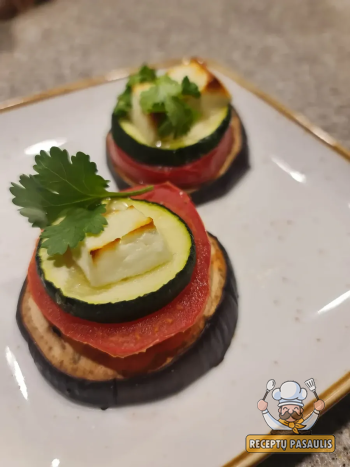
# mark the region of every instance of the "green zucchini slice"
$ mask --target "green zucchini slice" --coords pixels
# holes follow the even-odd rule
[[[150,146],[146,144],[137,128],[127,119],[121,119],[112,114],[112,135],[116,144],[128,155],[139,162],[150,165],[158,165],[166,167],[180,166],[191,162],[198,159],[207,154],[217,146],[228,128],[231,121],[232,108],[230,104],[226,107],[218,110],[209,117],[198,121],[192,128],[188,134],[161,147]]]
[[[171,260],[145,273],[102,287],[92,287],[81,270],[72,259],[69,253],[59,258],[49,257],[45,248],[39,243],[36,255],[36,259],[38,271],[48,293],[55,302],[65,311],[73,315],[91,321],[109,323],[133,321],[156,311],[163,307],[174,299],[190,282],[196,260],[195,245],[192,233],[184,221],[170,210],[158,204],[142,200],[124,199],[127,204],[136,208],[148,217],[152,218],[158,231],[166,242],[171,254]]]

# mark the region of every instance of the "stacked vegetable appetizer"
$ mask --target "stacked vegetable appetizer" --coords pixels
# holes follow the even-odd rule
[[[245,133],[240,119],[231,104],[232,97],[221,81],[209,71],[205,64],[194,59],[168,70],[165,74],[158,77],[155,70],[145,65],[136,73],[129,77],[125,90],[119,96],[112,117],[112,130],[107,136],[107,158],[109,166],[120,188],[142,184],[153,184],[168,181],[192,194],[194,200],[200,202],[224,193],[248,167],[248,154]]]
[[[13,202],[34,227],[39,227],[41,231],[18,303],[17,322],[40,372],[58,390],[71,399],[103,408],[113,406],[147,401],[167,396],[185,387],[221,361],[230,343],[237,321],[237,293],[232,267],[225,251],[217,239],[206,232],[199,215],[187,194],[169,183],[137,188],[132,191],[108,192],[108,182],[98,175],[96,166],[84,152],[70,157],[65,149],[51,148],[50,153],[42,152],[35,158],[34,175],[22,175],[18,184],[12,184]]]

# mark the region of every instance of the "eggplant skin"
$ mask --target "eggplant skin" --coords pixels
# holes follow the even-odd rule
[[[237,184],[250,168],[249,157],[249,150],[247,134],[241,120],[240,119],[242,139],[242,146],[240,151],[237,155],[228,169],[224,174],[213,181],[202,186],[190,194],[192,200],[197,206],[213,200],[218,199],[225,195]]]
[[[224,174],[212,181],[204,184],[189,193],[192,200],[197,206],[219,198],[226,194],[237,184],[250,168],[249,155],[249,146],[246,131],[241,119],[239,117],[240,123],[240,127],[242,138],[242,145],[241,149],[233,161],[228,169]],[[128,188],[132,187],[115,169],[107,151],[106,152],[107,165],[115,182],[120,190],[124,190]]]
[[[216,238],[212,236],[217,242],[223,254],[227,267],[226,279],[219,305],[212,317],[206,324],[204,330],[192,346],[169,365],[152,373],[126,379],[114,379],[102,381],[92,381],[71,376],[61,371],[50,362],[39,349],[25,325],[22,319],[21,307],[26,285],[25,280],[18,302],[16,318],[20,331],[27,342],[31,354],[39,370],[44,377],[57,391],[76,402],[105,409],[111,407],[142,403],[158,400],[172,395],[184,389],[222,361],[234,335],[238,317],[238,298],[237,285],[232,265],[226,251]]]

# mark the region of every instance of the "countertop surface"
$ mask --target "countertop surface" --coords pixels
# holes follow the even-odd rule
[[[194,55],[213,58],[231,67],[247,79],[294,110],[303,113],[308,119],[328,132],[346,147],[350,148],[350,60],[350,0],[187,0],[167,2],[159,0],[105,0],[101,3],[94,0],[56,0],[34,9],[11,21],[0,24],[0,101],[28,95],[83,78],[99,75],[116,68],[177,57]],[[336,433],[336,453],[306,456],[292,455],[273,456],[260,465],[266,466],[350,466],[350,397],[348,396],[318,421],[315,434]]]

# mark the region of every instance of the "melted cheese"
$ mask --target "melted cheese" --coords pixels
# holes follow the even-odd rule
[[[209,70],[204,63],[199,62],[195,59],[191,59],[190,61],[170,69],[167,73],[171,78],[181,83],[184,77],[186,76],[197,85],[201,94],[201,99],[189,98],[190,105],[200,112],[202,116],[201,119],[203,121],[209,119],[214,115],[218,115],[218,112],[229,104],[231,100],[231,96],[229,92],[220,80],[214,75]]]
[[[122,120],[121,124],[124,130],[140,143],[150,146],[158,146],[164,149],[174,149],[194,144],[199,140],[206,137],[215,131],[227,113],[227,107],[231,100],[231,96],[229,92],[220,80],[214,75],[209,70],[204,64],[193,59],[188,62],[169,69],[166,74],[181,84],[184,77],[187,77],[198,86],[202,96],[198,99],[191,97],[186,98],[187,102],[195,109],[199,112],[200,116],[186,135],[176,139],[169,137],[160,142],[157,132],[156,116],[151,114],[144,114],[140,105],[140,97],[142,92],[150,88],[154,84],[150,83],[143,83],[133,86],[132,91],[132,109],[130,113],[129,119]]]
[[[144,83],[133,86],[132,91],[132,109],[130,113],[130,120],[131,122],[139,132],[146,144],[150,145],[154,145],[158,139],[157,132],[157,126],[152,114],[147,114],[143,113],[140,103],[140,97],[142,92],[147,90],[153,85],[149,83]]]
[[[133,206],[128,207],[120,203],[117,210],[107,212],[106,216],[108,224],[103,232],[96,236],[87,236],[83,242],[72,252],[74,260],[84,273],[90,284],[94,287],[100,287],[142,274],[149,271],[171,259],[171,255],[163,238],[159,233],[151,218],[146,216]]]
[[[226,99],[227,102],[232,99],[230,93],[220,80],[213,74],[210,71],[205,64],[200,62],[195,59],[191,59],[190,61],[169,69],[167,75],[173,79],[181,83],[184,77],[188,77],[190,81],[194,82],[198,87],[202,95],[212,95],[221,96]]]

